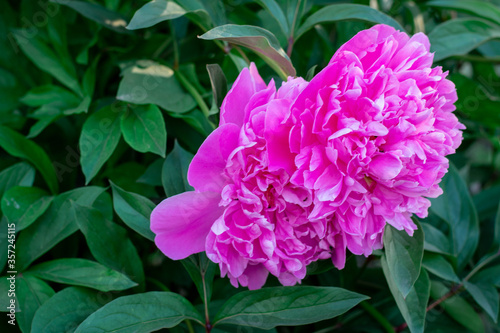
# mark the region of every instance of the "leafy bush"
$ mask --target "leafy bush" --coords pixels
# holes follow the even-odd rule
[[[371,1],[229,0],[81,1],[74,0],[4,1],[0,13],[0,148],[1,246],[0,263],[3,273],[0,282],[1,311],[7,312],[0,324],[3,332],[147,332],[169,327],[173,332],[229,332],[244,331],[317,332],[440,331],[499,332],[500,242],[500,82],[499,71],[500,2],[439,0],[425,1]],[[289,75],[311,76],[326,64],[337,48],[359,31],[376,23],[384,23],[409,33],[428,32],[436,63],[447,69],[458,90],[457,115],[467,127],[461,148],[451,159],[454,164],[440,185],[445,193],[432,201],[429,218],[416,221],[420,226],[413,238],[388,226],[384,237],[385,249],[366,258],[349,255],[345,270],[337,271],[328,260],[311,264],[302,286],[281,287],[276,279],[270,279],[263,290],[249,291],[233,288],[227,279],[220,279],[217,266],[200,253],[179,262],[170,260],[155,248],[148,220],[152,210],[162,199],[191,189],[186,180],[187,167],[202,142],[218,124],[218,107],[240,70],[253,60],[266,80],[283,80]],[[16,326],[9,325],[10,304],[15,304]],[[15,297],[10,291],[15,280]]]

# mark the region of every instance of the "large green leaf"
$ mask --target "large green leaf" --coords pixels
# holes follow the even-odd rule
[[[42,279],[65,284],[87,287],[106,292],[112,290],[121,290],[128,289],[137,285],[125,275],[117,271],[108,268],[96,262],[90,260],[77,258],[69,258],[67,259],[58,259],[41,263],[31,268],[28,272]]]
[[[331,287],[295,286],[297,287],[279,287],[265,288],[258,290],[241,292],[231,297],[221,308],[214,319],[214,325],[229,324],[254,327],[264,329],[270,329],[277,326],[304,325],[336,317],[346,312],[369,297],[340,288]]]
[[[66,61],[62,61],[50,47],[38,36],[29,29],[14,29],[12,33],[21,49],[30,60],[40,69],[50,74],[63,84],[72,90],[80,96],[82,96],[82,92],[79,84],[74,65]]]
[[[500,28],[486,21],[480,19],[462,18],[460,19],[454,19],[443,23],[435,27],[428,36],[431,44],[431,51],[435,53],[434,60],[438,61],[451,56],[463,55],[468,53],[487,41],[496,38],[500,38]]]
[[[411,290],[421,271],[421,266],[423,254],[424,240],[424,234],[421,227],[417,223],[418,229],[414,231],[413,236],[409,236],[405,230],[398,230],[387,224],[384,234],[384,240],[385,254],[387,261],[388,268],[390,275],[386,279],[392,279],[404,298],[406,297]]]
[[[102,264],[119,272],[124,273],[134,281],[140,284],[144,283],[144,275],[142,263],[136,249],[133,244],[127,236],[126,230],[120,226],[106,219],[98,210],[82,206],[74,202],[71,209],[78,226],[84,235],[88,246],[93,256]]]
[[[494,230],[494,237],[493,244],[495,248],[499,251],[500,251],[500,204],[499,204],[497,212],[495,219]]]
[[[114,31],[121,33],[129,33],[125,28],[126,24],[126,21],[123,16],[116,12],[110,10],[98,4],[85,1],[69,0],[49,0],[52,2],[70,7],[85,17],[92,20],[105,27]]]
[[[108,302],[109,297],[103,297],[100,292],[95,291],[80,287],[68,287],[58,292],[42,305],[35,314],[32,324],[32,332],[55,333],[59,333],[64,330],[64,332],[73,332],[81,322],[83,322],[86,318]]]
[[[28,164],[24,162],[20,162],[9,167],[5,169],[0,172],[0,197],[2,197],[6,191],[15,186],[30,186],[33,184],[35,176],[35,170]]]
[[[16,256],[16,265],[19,272],[28,267],[34,260],[38,258],[64,239],[78,230],[74,215],[71,211],[71,201],[84,205],[91,205],[94,201],[105,189],[100,187],[82,187],[59,195],[55,198],[50,206],[45,213],[32,224],[21,232],[16,242],[17,251]]]
[[[35,143],[27,139],[22,135],[4,126],[0,126],[0,146],[7,151],[10,155],[25,159],[32,163],[40,172],[47,183],[48,186],[52,193],[57,193],[58,189],[58,182],[54,167],[53,166],[50,159],[43,149]]]
[[[482,270],[480,271],[472,277],[470,281],[475,283],[477,282],[483,284],[491,284],[495,285],[500,288],[500,265],[496,265]]]
[[[479,224],[477,215],[466,185],[453,165],[450,165],[449,170],[441,182],[440,185],[444,192],[440,197],[431,200],[431,210],[449,225],[451,231],[449,235],[452,246],[452,253],[458,260],[458,272],[464,267],[473,255],[478,244],[479,236]]]
[[[162,328],[170,328],[175,326],[184,320],[192,320],[203,325],[204,321],[202,317],[190,303],[183,297],[177,294],[169,292],[147,292],[149,293],[138,294],[121,297],[107,304],[92,314],[77,328],[76,333],[118,332],[123,333],[144,333],[158,330]]]
[[[177,80],[172,69],[168,67],[149,60],[141,60],[128,65],[122,69],[122,79],[119,85],[117,95],[117,99],[127,102],[141,105],[148,104],[155,104],[166,110],[174,112],[186,112],[192,109],[196,106],[196,102],[191,95],[185,92]]]
[[[423,259],[422,264],[428,271],[441,278],[450,281],[458,283],[461,281],[456,274],[451,264],[442,256],[438,254],[432,253],[425,253]]]
[[[412,333],[424,332],[425,321],[427,304],[429,299],[430,291],[430,281],[427,272],[422,268],[417,280],[411,288],[408,294],[404,297],[392,278],[388,263],[384,254],[381,259],[382,268],[391,292],[401,313]]]
[[[47,210],[54,197],[49,195],[44,190],[34,187],[22,187],[18,186],[10,189],[2,196],[1,206],[3,214],[7,217],[10,222],[16,222],[16,231],[20,231],[26,228]]]
[[[289,36],[291,21],[290,24],[289,24],[283,11],[279,4],[274,0],[257,0],[256,2],[258,3],[268,11],[275,19],[276,20],[285,36]]]
[[[297,39],[303,34],[317,24],[345,20],[361,20],[374,23],[379,23],[389,25],[403,32],[404,30],[401,25],[391,17],[379,11],[368,6],[353,4],[335,4],[333,5],[325,6],[307,18],[297,31],[294,38]]]
[[[154,240],[154,234],[150,229],[150,224],[149,219],[152,211],[155,206],[155,204],[145,197],[138,194],[126,191],[111,182],[113,194],[113,205],[116,212],[121,219],[131,228],[149,240]]]
[[[84,176],[85,174],[86,184],[88,184],[112,154],[117,146],[121,136],[120,121],[124,107],[118,107],[115,103],[101,109],[88,117],[83,126],[79,141],[81,154],[80,159]]]
[[[136,106],[130,105],[122,116],[121,123],[121,128],[124,139],[132,148],[140,152],[153,152],[165,158],[167,135],[165,127],[165,122],[162,114],[159,108],[155,105],[150,104],[143,106],[138,105]]]
[[[173,1],[159,0],[155,0],[145,4],[144,6],[137,10],[126,28],[131,30],[147,28],[164,21],[174,19],[185,15],[199,25],[204,29],[207,30],[212,26],[211,19],[208,13],[204,9],[187,10]]]
[[[443,232],[437,228],[432,225],[428,223],[420,222],[425,236],[424,249],[428,251],[444,254],[451,254],[450,244],[449,240]]]
[[[455,295],[440,303],[440,306],[454,319],[472,332],[477,333],[481,333],[485,332],[483,323],[480,317],[469,303],[459,296]],[[440,282],[436,281],[431,281],[431,297],[436,300],[440,299],[444,295],[450,290]]]
[[[474,299],[485,311],[492,319],[496,324],[499,313],[499,294],[497,290],[494,285],[483,283],[474,283],[467,281],[463,284]]]
[[[426,3],[427,6],[444,8],[451,9],[459,11],[463,11],[489,20],[495,23],[500,24],[500,10],[497,5],[495,5],[486,1],[478,0],[434,0]]]
[[[219,26],[207,32],[198,38],[209,40],[221,40],[238,45],[247,47],[255,52],[284,79],[290,76],[296,76],[296,71],[288,57],[273,34],[267,30],[256,26],[227,24],[228,25]]]
[[[33,318],[36,312],[40,307],[42,305],[55,294],[54,290],[45,282],[29,274],[24,274],[16,276],[16,298],[21,311],[16,314],[17,323],[23,333],[27,333],[31,332],[31,326]]]
[[[76,105],[80,102],[80,98],[73,93],[62,87],[53,85],[45,85],[41,86],[38,86],[32,89],[21,98],[20,101],[25,104],[32,107],[39,107],[44,105],[49,104],[54,107],[62,108],[66,107],[70,105]]]
[[[176,142],[175,143],[174,148],[168,155],[164,162],[161,175],[162,175],[162,183],[167,197],[182,193],[194,189],[187,183],[187,172],[193,156],[194,155],[185,150]]]

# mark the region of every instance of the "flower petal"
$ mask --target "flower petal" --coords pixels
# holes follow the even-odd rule
[[[209,192],[200,193],[192,192],[186,192],[171,197],[164,200],[154,209],[151,215],[151,230],[156,234],[155,241],[158,248],[168,257],[175,260],[183,259],[192,254],[200,252],[205,250],[205,240],[213,223],[223,213],[223,208],[218,206],[220,199],[220,194]]]

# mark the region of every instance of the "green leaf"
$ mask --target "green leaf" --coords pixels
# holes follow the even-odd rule
[[[87,287],[99,290],[104,292],[114,290],[123,290],[128,289],[137,285],[137,283],[133,282],[125,275],[117,271],[108,268],[96,262],[86,259],[70,258],[68,259],[58,259],[41,263],[31,268],[28,272],[42,279],[65,284]]]
[[[25,104],[32,107],[39,107],[44,105],[49,104],[53,107],[62,108],[69,106],[76,105],[80,102],[80,98],[71,92],[61,87],[52,85],[44,85],[42,86],[38,86],[32,89],[21,98],[20,101]]]
[[[384,254],[381,258],[381,262],[384,274],[392,294],[401,313],[412,333],[424,332],[427,305],[430,293],[430,281],[427,272],[422,268],[417,280],[415,282],[406,297],[403,297],[391,275],[386,257]]]
[[[210,79],[212,89],[213,97],[213,105],[220,107],[226,95],[227,91],[227,80],[221,68],[218,64],[208,64],[206,66]]]
[[[477,283],[476,282],[484,284],[492,284],[500,288],[500,265],[499,265],[487,268],[480,271],[471,278],[471,282]]]
[[[142,263],[136,249],[133,244],[127,236],[126,230],[120,226],[106,219],[98,210],[83,206],[73,202],[71,210],[79,228],[84,235],[88,246],[93,256],[102,264],[126,275],[139,284],[143,284],[144,280],[144,273]]]
[[[424,249],[428,251],[444,254],[451,254],[450,243],[446,236],[443,232],[432,225],[428,223],[420,222],[425,236]]]
[[[448,224],[451,231],[449,236],[452,247],[452,255],[457,257],[458,265],[458,271],[463,269],[474,253],[478,245],[479,233],[479,224],[477,215],[466,185],[460,176],[456,168],[450,164],[449,170],[442,180],[440,186],[443,190],[443,194],[437,198],[431,199],[431,210]]]
[[[10,222],[16,222],[16,231],[20,231],[26,228],[47,210],[54,197],[51,196],[45,191],[35,187],[13,187],[6,192],[3,197],[1,203],[2,212],[7,217]]]
[[[458,283],[461,281],[456,274],[451,264],[442,256],[438,254],[430,253],[425,253],[423,259],[422,264],[428,271],[441,278],[450,281]]]
[[[214,325],[229,324],[254,327],[264,329],[270,329],[277,326],[288,326],[309,324],[336,317],[344,313],[369,297],[343,289],[334,287],[294,286],[296,287],[280,287],[264,288],[259,290],[239,292],[228,300],[219,311],[214,320]]]
[[[311,28],[320,23],[340,21],[343,20],[361,20],[378,24],[379,23],[385,24],[393,27],[396,29],[404,32],[404,30],[400,24],[389,16],[379,11],[368,6],[353,4],[335,4],[333,5],[325,6],[307,18],[297,31],[295,35],[295,40],[296,40]]]
[[[487,19],[495,23],[500,24],[500,9],[495,5],[485,1],[471,0],[436,0],[425,3],[427,6],[444,8],[451,9],[468,13]]]
[[[78,81],[75,68],[72,63],[68,67],[68,62],[61,60],[49,46],[45,44],[41,38],[37,36],[33,36],[32,31],[25,29],[13,29],[12,33],[22,51],[38,68],[50,74],[55,78],[80,96],[82,96],[82,92]]]
[[[91,205],[95,200],[105,189],[100,187],[82,187],[59,195],[55,198],[50,206],[45,213],[32,224],[21,232],[16,242],[16,246],[18,250],[16,254],[16,265],[18,271],[22,271],[30,265],[33,261],[41,256],[61,241],[78,230],[78,228],[71,210],[71,200],[83,205]]]
[[[162,168],[164,163],[164,159],[157,158],[154,162],[150,164],[146,170],[137,180],[138,183],[147,184],[147,185],[156,186],[162,186],[161,176],[162,172]]]
[[[15,186],[30,186],[33,184],[35,176],[35,171],[32,166],[24,162],[20,162],[9,167],[5,169],[0,172],[0,197],[2,197],[6,191]]]
[[[140,105],[149,104],[154,104],[166,110],[174,112],[187,112],[195,107],[196,103],[192,96],[184,91],[177,80],[172,69],[168,67],[149,60],[140,60],[122,69],[122,79],[118,88],[117,99],[127,102]]]
[[[285,36],[289,37],[290,29],[289,24],[284,13],[282,9],[279,5],[275,0],[257,0],[256,2],[258,3],[264,8],[275,18],[279,25]]]
[[[87,184],[91,181],[112,154],[117,146],[121,136],[120,125],[120,117],[123,111],[123,107],[117,107],[114,103],[101,109],[88,117],[83,126],[79,141],[79,145],[81,153],[80,160]]]
[[[55,294],[54,290],[45,282],[35,277],[28,274],[25,274],[16,276],[16,297],[21,311],[16,314],[17,322],[22,332],[25,333],[31,332],[31,326],[33,318],[36,312],[40,307],[43,304]]]
[[[500,38],[500,28],[497,27],[486,21],[479,19],[462,18],[460,19],[454,19],[443,23],[435,27],[428,36],[431,44],[431,52],[435,52],[434,61],[438,61],[451,56],[464,55],[468,53],[487,41],[496,38]]]
[[[500,204],[499,204],[497,212],[495,219],[494,226],[494,236],[493,245],[496,249],[500,251]]]
[[[154,234],[150,229],[150,224],[149,219],[152,211],[155,206],[155,204],[145,197],[138,194],[126,191],[111,182],[113,194],[113,202],[114,208],[119,217],[131,228],[149,240],[154,240]]]
[[[187,174],[190,163],[194,156],[190,153],[182,148],[176,141],[173,150],[168,155],[163,165],[162,172],[162,182],[165,192],[168,197],[187,191],[194,190],[187,182]]]
[[[479,283],[474,283],[467,281],[464,284],[464,285],[473,298],[485,311],[492,319],[496,324],[499,313],[499,294],[495,287],[491,284]]]
[[[165,127],[165,121],[159,108],[155,105],[150,104],[145,106],[134,106],[130,105],[122,116],[121,121],[121,131],[126,142],[134,149],[140,152],[153,152],[165,158],[167,135]]]
[[[126,28],[131,30],[147,28],[164,21],[174,19],[185,15],[206,30],[212,26],[210,15],[204,9],[198,9],[191,11],[184,8],[172,1],[157,0],[147,3],[138,10],[137,10]]]
[[[473,332],[477,333],[481,333],[485,332],[483,322],[472,306],[459,296],[455,295],[440,303],[440,306],[456,321]],[[431,281],[431,297],[436,300],[440,299],[444,295],[449,291],[447,287],[440,282],[435,281]]]
[[[32,332],[56,333],[60,333],[63,328],[67,332],[73,332],[81,322],[108,302],[108,297],[102,297],[102,293],[79,287],[68,287],[58,292],[42,305],[35,314],[32,324]]]
[[[52,193],[57,193],[58,189],[58,182],[55,170],[50,159],[43,149],[35,143],[27,139],[22,135],[4,126],[0,126],[0,146],[13,156],[28,160],[30,162],[38,169],[47,183],[48,186]]]
[[[256,26],[227,24],[228,25],[219,26],[207,32],[198,38],[209,40],[221,40],[246,47],[254,51],[271,67],[285,80],[289,76],[296,76],[296,71],[288,57],[273,34],[267,30]]]
[[[116,32],[123,33],[129,33],[125,28],[126,24],[126,21],[123,16],[116,12],[110,10],[98,4],[85,1],[67,0],[50,0],[51,2],[67,6],[71,8],[79,13],[85,17],[107,28]]]
[[[385,226],[384,239],[385,254],[387,261],[388,269],[390,274],[386,279],[392,279],[404,298],[408,295],[411,290],[421,271],[421,267],[423,254],[424,238],[424,234],[421,226],[417,223],[418,229],[414,231],[413,236],[409,236],[405,230],[398,230],[389,225]]]
[[[0,312],[10,312],[11,300],[15,302],[13,307],[17,313],[19,310],[19,303],[15,301],[15,296],[11,293],[13,292],[11,288],[11,281],[14,282],[14,279],[10,279],[12,275],[9,275],[5,276],[1,276],[0,279],[0,291],[1,295],[5,295],[2,297],[0,297]]]
[[[206,292],[208,302],[210,301],[212,293],[212,286],[215,273],[217,269],[217,265],[208,259],[205,253],[203,252],[201,253],[192,255],[189,257],[181,261],[184,267],[187,271],[197,288],[199,294],[202,300],[205,300],[205,294]]]
[[[183,297],[177,294],[170,292],[147,292],[149,293],[138,294],[121,297],[107,304],[89,316],[77,329],[74,333],[92,333],[103,332],[138,333],[155,331],[164,328],[170,328],[175,326],[184,320],[192,320],[203,325],[204,321],[202,317],[190,303]]]

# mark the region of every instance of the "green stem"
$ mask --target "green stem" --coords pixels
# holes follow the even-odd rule
[[[497,253],[484,260],[484,261],[480,263],[465,277],[463,281],[466,282],[482,268],[500,256],[500,251],[497,252]]]
[[[369,303],[366,301],[364,301],[360,303],[361,307],[366,311],[384,328],[386,332],[391,333],[395,333],[395,331],[393,327],[389,321],[375,308]]]
[[[476,55],[460,55],[458,56],[454,56],[454,58],[461,60],[467,61],[480,62],[488,62],[500,63],[500,57],[487,57]]]
[[[209,118],[209,109],[202,97],[196,89],[180,71],[175,71],[175,74],[178,79],[184,88],[190,93],[197,103],[205,117]]]
[[[173,68],[176,72],[179,66],[179,50],[175,32],[175,28],[172,22],[173,21],[169,21],[171,33],[172,35],[173,44],[174,58],[174,63]]]
[[[205,272],[200,270],[202,281],[203,286],[203,290],[204,298],[203,296],[204,303],[205,317],[205,321],[206,333],[210,333],[212,328],[210,321],[208,307],[208,300],[206,287],[205,278]]]

